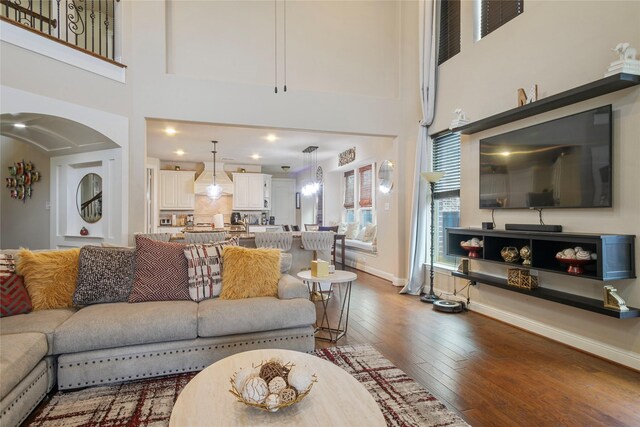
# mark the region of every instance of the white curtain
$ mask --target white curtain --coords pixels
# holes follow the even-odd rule
[[[428,127],[433,121],[434,115],[437,61],[437,39],[436,35],[437,27],[437,0],[420,0],[419,18],[420,22],[420,80],[421,100],[423,117],[421,121],[416,148],[416,160],[413,179],[413,197],[411,221],[411,234],[408,273],[408,282],[400,292],[416,295],[420,294],[424,284],[424,276],[423,265],[426,259],[426,250],[428,230],[427,221],[428,212],[427,199],[427,184],[420,177],[421,172],[429,170],[430,156],[427,144],[428,138]]]

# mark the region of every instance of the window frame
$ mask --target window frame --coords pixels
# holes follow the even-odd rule
[[[490,34],[511,20],[524,13],[524,0],[481,0],[479,3],[478,18],[478,39],[481,39]]]
[[[347,223],[358,222],[361,228],[365,225],[370,223],[375,225],[377,223],[375,206],[376,200],[376,162],[360,165],[344,172],[343,175],[342,196],[343,204],[341,217],[343,222]],[[360,197],[360,193],[362,189],[361,184],[361,175],[360,171],[366,169],[370,169],[371,173],[371,195],[370,204],[365,202],[365,206],[361,206],[362,201]],[[354,195],[354,202],[352,207],[347,207],[346,201],[347,181],[347,176],[354,176],[354,183],[353,187]],[[370,212],[371,222],[363,223],[363,214]]]

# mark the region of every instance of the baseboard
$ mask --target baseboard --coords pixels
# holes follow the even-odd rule
[[[639,371],[640,371],[640,354],[615,347],[538,322],[522,316],[502,310],[483,304],[472,301],[468,308],[470,310],[504,322],[561,343]]]
[[[403,282],[402,284],[403,279],[397,277],[392,274],[372,267],[368,265],[363,264],[359,264],[351,259],[347,259],[344,264],[355,269],[360,270],[375,276],[389,281],[395,286],[404,286]],[[403,281],[406,282],[406,280]]]

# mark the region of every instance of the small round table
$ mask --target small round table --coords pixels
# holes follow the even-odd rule
[[[211,365],[195,376],[186,386],[178,397],[171,414],[169,425],[174,427],[226,426],[297,426],[316,425],[320,426],[345,425],[386,426],[386,422],[378,405],[367,389],[352,376],[334,364],[315,356],[296,351],[276,349],[265,349],[244,352],[230,356]],[[305,366],[317,376],[317,380],[308,396],[299,403],[272,413],[248,406],[240,402],[229,392],[231,376],[240,369],[254,365],[277,357],[284,362],[290,362],[298,366]]]
[[[331,327],[327,311],[329,299],[324,297],[320,298],[323,308],[322,318],[320,324],[316,326],[316,338],[324,341],[336,342],[346,334],[348,325],[349,311],[352,284],[357,278],[357,274],[350,272],[341,270],[337,270],[333,273],[323,277],[312,276],[311,271],[308,270],[297,273],[297,277],[303,281],[308,286],[311,299],[315,290],[320,290],[320,294],[327,291],[329,295],[333,294],[335,284],[346,287],[341,303],[338,323],[336,327]],[[328,336],[322,335],[323,332],[328,334]]]

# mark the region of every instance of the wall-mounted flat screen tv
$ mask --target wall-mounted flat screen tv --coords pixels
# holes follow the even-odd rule
[[[480,208],[587,208],[612,207],[612,106],[608,105],[551,121],[480,140]]]

